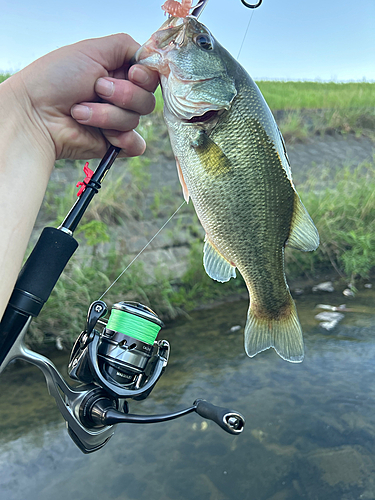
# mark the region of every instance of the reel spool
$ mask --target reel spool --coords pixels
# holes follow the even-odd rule
[[[128,388],[140,387],[149,361],[152,357],[156,343],[156,338],[160,330],[165,325],[150,308],[138,303],[120,302],[113,306],[107,325],[103,332],[101,344],[98,349],[99,367],[107,380]]]

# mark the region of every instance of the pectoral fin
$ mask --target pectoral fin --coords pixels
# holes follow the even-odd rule
[[[231,277],[236,278],[235,266],[234,266],[218,252],[208,239],[206,234],[204,249],[204,255],[203,262],[206,273],[213,279],[220,282],[225,282],[229,281]]]
[[[189,201],[189,192],[183,176],[183,174],[178,160],[176,157],[176,163],[179,180],[181,184],[184,198],[187,204]]]
[[[219,145],[215,143],[205,131],[201,130],[196,139],[192,142],[192,146],[199,156],[201,163],[209,174],[215,177],[228,173],[233,168],[230,161]]]
[[[319,245],[319,234],[313,222],[306,209],[302,203],[297,193],[295,193],[294,209],[292,222],[289,237],[287,242],[288,246],[304,251],[309,251],[316,250]]]

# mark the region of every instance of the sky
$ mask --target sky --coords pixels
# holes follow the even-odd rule
[[[220,43],[236,57],[242,45],[239,61],[254,79],[333,81],[375,81],[375,0],[362,0],[358,2],[351,0],[264,0],[261,6],[254,10],[246,9],[239,0],[209,0],[200,18]],[[127,32],[141,44],[166,20],[160,6],[163,0],[111,0],[107,2],[82,0],[13,0],[0,0],[0,72],[13,72],[21,69],[39,57],[59,47],[87,38],[99,37],[118,32]]]

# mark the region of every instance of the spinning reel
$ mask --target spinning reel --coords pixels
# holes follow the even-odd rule
[[[151,309],[138,303],[130,302],[120,302],[114,305],[108,320],[102,320],[107,312],[107,305],[102,301],[94,301],[89,308],[86,327],[74,344],[71,354],[68,371],[71,378],[88,385],[83,387],[81,396],[74,402],[75,410],[74,415],[84,427],[77,434],[68,421],[68,430],[75,443],[85,452],[94,451],[104,445],[113,434],[113,425],[120,423],[156,423],[174,419],[194,411],[203,417],[215,421],[218,425],[231,434],[240,434],[244,426],[244,419],[239,413],[218,407],[199,399],[190,407],[170,414],[146,416],[129,414],[128,399],[143,400],[149,395],[162,374],[168,362],[170,347],[166,340],[155,340],[163,324]],[[94,327],[101,324],[102,332]],[[93,443],[93,434],[95,434],[95,443]]]

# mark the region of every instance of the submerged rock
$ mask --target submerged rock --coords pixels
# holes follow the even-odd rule
[[[342,304],[338,306],[334,306],[326,304],[319,304],[315,307],[318,309],[323,309],[329,311],[348,311],[347,307],[346,309],[346,304]]]
[[[331,312],[325,311],[327,312],[322,312],[316,315],[315,318],[316,319],[322,323],[318,324],[323,328],[329,331],[333,329],[344,317],[344,315],[338,312]]]
[[[312,289],[313,292],[320,291],[328,292],[332,292],[335,290],[331,281],[326,281],[328,282],[323,282],[319,284],[314,286]]]

